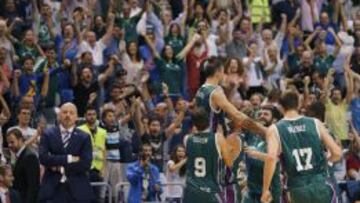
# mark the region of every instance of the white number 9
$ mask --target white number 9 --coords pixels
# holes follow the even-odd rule
[[[195,157],[194,164],[195,169],[194,173],[196,177],[205,177],[206,175],[206,160],[202,157],[197,157],[196,159]]]

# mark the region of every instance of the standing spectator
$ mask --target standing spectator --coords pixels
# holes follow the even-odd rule
[[[268,47],[266,55],[267,53],[268,57],[268,60],[266,60],[266,65],[264,69],[267,75],[267,81],[270,87],[271,86],[273,88],[279,89],[281,86],[280,82],[281,76],[282,71],[283,73],[283,60],[281,59],[280,58],[278,47],[275,45],[271,45],[273,46]]]
[[[242,32],[240,28],[235,28],[232,33],[232,39],[226,46],[226,54],[227,56],[232,58],[236,58],[240,60],[246,56],[247,54],[247,44],[246,40],[247,38],[246,33]]]
[[[198,23],[208,17],[205,11],[204,4],[200,3],[202,2],[194,1],[190,1],[189,12],[188,24],[189,28],[189,37],[191,37],[196,33],[198,29],[197,28]]]
[[[334,30],[335,31],[337,27],[333,23],[329,17],[329,15],[326,11],[322,11],[320,15],[319,20],[314,26],[317,31],[319,29],[326,32],[327,31],[330,29]],[[334,45],[335,43],[335,36],[333,33],[329,32],[328,31],[325,35],[324,40],[327,46],[328,45]]]
[[[58,34],[55,39],[55,45],[57,50],[58,56],[58,62],[61,63],[66,59],[70,59],[71,60],[75,59],[78,50],[79,40],[81,40],[81,34],[77,27],[78,25],[72,25],[74,24],[67,23],[64,27],[63,32],[62,34]],[[76,20],[75,18],[75,22],[78,23]]]
[[[24,106],[20,106],[18,112],[17,116],[18,120],[18,125],[12,127],[8,129],[8,133],[10,132],[14,129],[19,129],[25,141],[29,140],[35,133],[36,131],[36,129],[29,127],[31,115],[31,110],[27,108]]]
[[[141,148],[141,152],[138,161],[129,165],[126,171],[126,176],[130,183],[130,189],[127,202],[130,203],[139,203],[143,201],[156,201],[156,199],[161,190],[160,184],[160,180],[159,171],[157,167],[151,163],[152,149],[151,145],[147,144],[143,144]]]
[[[353,95],[353,80],[352,76],[349,71],[350,71],[350,60],[349,56],[344,65],[345,78],[347,90],[345,98],[343,98],[341,89],[335,88],[331,90],[330,98],[323,94],[328,94],[325,92],[323,92],[322,97],[322,101],[325,102],[326,110],[326,115],[325,119],[326,123],[331,131],[340,139],[343,146],[348,146],[348,133],[347,114],[347,110],[350,102],[351,102]]]
[[[100,66],[104,64],[103,52],[105,49],[111,37],[113,31],[115,15],[113,13],[109,13],[108,17],[109,25],[106,33],[101,39],[97,40],[96,39],[96,35],[95,33],[91,31],[87,31],[85,40],[81,40],[81,42],[79,46],[78,56],[81,56],[84,52],[88,51],[92,53],[93,59],[93,64],[96,66]]]
[[[226,44],[229,43],[232,38],[232,34],[235,27],[239,22],[243,14],[241,1],[235,0],[234,3],[234,8],[236,8],[237,9],[236,14],[233,18],[230,18],[230,15],[228,10],[224,9],[215,10],[217,13],[216,19],[213,19],[211,23],[210,21],[211,27],[211,32],[216,35],[217,35],[221,41],[216,42],[219,56],[226,57]],[[211,14],[212,16],[212,12],[208,12]]]
[[[140,72],[143,70],[144,66],[144,60],[140,57],[139,48],[137,42],[133,41],[132,41],[127,44],[125,49],[125,42],[121,40],[120,45],[120,54],[121,58],[120,58],[123,69],[127,71],[126,80],[127,83],[130,83],[139,84],[140,80]]]
[[[24,56],[22,62],[23,60],[23,66],[21,70],[19,69],[14,70],[14,74],[11,91],[12,95],[17,101],[21,99],[21,97],[25,96],[29,96],[34,97],[34,100],[37,104],[46,97],[49,87],[49,76],[50,78],[49,70],[47,69],[40,73],[33,73],[34,59],[30,56]]]
[[[56,100],[56,96],[58,93],[58,86],[62,78],[58,77],[58,74],[52,72],[56,72],[61,70],[61,66],[57,63],[56,58],[56,52],[55,48],[52,44],[48,44],[44,49],[46,57],[47,58],[39,59],[34,66],[34,72],[40,74],[38,73],[43,73],[47,71],[52,75],[49,79],[48,91],[44,102],[44,115],[46,116],[46,120],[51,124],[54,124],[56,119],[56,115],[54,109],[54,107],[57,105]],[[44,80],[43,83],[45,82]]]
[[[117,183],[124,181],[122,178],[125,173],[122,169],[120,161],[122,156],[120,152],[122,146],[120,130],[121,126],[120,122],[116,119],[115,112],[114,108],[107,108],[103,109],[102,116],[101,127],[105,129],[107,132],[105,144],[106,148],[106,161],[104,175],[104,181],[109,183],[113,191],[114,191]],[[101,198],[105,198],[105,190],[103,190],[101,194]],[[113,198],[112,196],[107,198]]]
[[[116,63],[117,59],[112,58],[109,62],[108,66],[105,71],[106,72],[99,74],[95,79],[92,67],[86,66],[80,69],[80,74],[79,78],[76,70],[72,70],[72,84],[74,92],[74,103],[78,110],[78,116],[83,117],[87,106],[92,105],[96,105],[97,93],[103,86],[107,79],[112,75],[114,71],[114,67]]]
[[[302,38],[302,34],[300,30],[294,27],[290,27],[289,29],[288,44],[289,48],[289,52],[287,56],[286,66],[286,76],[291,78],[293,76],[299,72],[300,65],[301,61],[301,57],[305,49],[305,47],[301,44],[301,41],[298,41]]]
[[[161,122],[159,117],[155,116],[149,120],[149,134],[146,133],[141,137],[142,143],[146,143],[150,145],[152,148],[152,161],[157,167],[162,174],[164,172],[163,167],[165,158],[164,147],[165,141],[169,140],[174,134],[175,129],[179,126],[180,126],[184,118],[184,116],[186,108],[185,104],[183,104],[175,120],[163,131],[161,127]]]
[[[14,179],[12,171],[10,166],[4,165],[0,165],[0,198],[1,202],[8,203],[21,203],[23,202],[21,199],[19,194],[16,190],[12,189],[13,181]]]
[[[144,36],[147,43],[152,51],[155,58],[155,63],[159,72],[161,81],[165,83],[169,88],[169,93],[175,95],[181,94],[183,86],[183,74],[184,63],[183,59],[189,51],[192,46],[196,42],[197,38],[195,37],[181,50],[179,54],[175,55],[173,48],[169,45],[165,45],[162,56],[158,53],[154,45],[147,36]]]
[[[96,109],[90,106],[86,108],[85,117],[86,123],[79,127],[80,130],[82,130],[90,135],[92,143],[93,153],[93,158],[90,172],[89,173],[89,178],[90,182],[102,182],[105,168],[106,158],[105,142],[106,138],[106,130],[98,126],[97,119],[97,114]],[[96,198],[99,199],[100,197],[100,192],[97,190],[95,193]]]
[[[22,58],[28,55],[32,56],[35,60],[39,57],[42,56],[44,56],[44,53],[40,46],[35,42],[36,38],[34,32],[30,29],[25,31],[24,40],[21,42],[17,42],[15,43],[15,47],[16,53],[18,57]]]
[[[239,91],[239,90],[245,83],[245,72],[242,64],[240,60],[236,58],[229,58],[225,65],[225,76],[223,80],[223,86],[229,100],[234,106],[239,107],[242,97]]]
[[[176,55],[185,47],[186,43],[185,44],[184,29],[185,25],[179,25],[178,23],[174,22],[169,26],[169,33],[164,39],[166,44],[170,45],[174,51],[175,56]]]
[[[33,203],[37,201],[37,197],[40,184],[40,167],[39,160],[36,154],[29,149],[25,144],[25,140],[22,133],[19,129],[13,129],[7,133],[7,142],[10,149],[13,153],[15,153],[17,158],[14,169],[14,187],[20,194],[23,203]]]
[[[66,103],[61,106],[59,114],[59,119],[60,125],[47,129],[41,137],[39,155],[41,164],[46,168],[44,176],[40,187],[39,200],[41,202],[57,202],[68,203],[75,202],[89,202],[93,197],[93,192],[86,173],[90,170],[92,158],[92,153],[91,138],[87,134],[80,130],[75,128],[75,124],[77,119],[77,111],[75,105],[70,103]]]
[[[332,54],[328,54],[327,48],[325,43],[327,42],[320,39],[320,40],[316,42],[316,46],[314,52],[315,57],[314,61],[314,65],[315,69],[319,71],[322,74],[327,74],[328,70],[333,67],[332,66],[339,52],[342,44],[340,40],[337,36],[335,32],[332,28],[328,28],[328,30],[326,31],[321,31],[321,28],[317,28],[316,31],[309,35],[309,36],[305,41],[304,43],[307,49],[308,50],[312,51],[311,47],[310,49],[310,44],[316,35],[318,34],[320,35],[329,34],[334,37],[335,43],[335,48],[333,53]]]
[[[185,165],[187,160],[186,157],[186,151],[184,146],[180,145],[179,145],[175,147],[170,156],[170,159],[167,164],[167,171],[166,175],[167,183],[184,184],[185,184],[185,179],[186,167]],[[181,202],[181,198],[183,195],[183,189],[182,185],[178,185],[172,186],[171,185],[167,187],[167,194],[166,201],[172,203],[179,203]]]
[[[189,98],[193,98],[201,84],[200,81],[200,69],[201,65],[206,58],[207,58],[210,48],[207,44],[204,38],[203,38],[198,34],[196,34],[193,36],[196,41],[191,48],[189,52],[186,56],[186,65],[187,89],[188,87],[187,93]],[[198,24],[198,29],[203,26],[207,26],[206,23],[200,22]]]
[[[124,3],[122,6],[122,15],[118,16],[116,16],[116,22],[120,27],[124,28],[125,34],[125,39],[126,43],[128,43],[132,41],[136,41],[138,36],[136,31],[136,27],[142,16],[143,12],[147,11],[147,10],[148,0],[146,0],[145,7],[143,10],[136,15],[132,16],[130,15],[131,13],[131,8],[129,4],[128,3]]]
[[[247,93],[249,96],[256,92],[262,93],[266,92],[263,86],[265,76],[264,75],[264,70],[263,72],[264,64],[264,60],[260,57],[257,54],[257,43],[253,42],[249,44],[248,55],[247,57],[243,58],[242,63],[244,64],[246,71],[247,76],[246,79],[247,79],[246,83],[248,88]]]
[[[45,3],[39,4],[37,0],[34,0],[33,3],[32,10],[33,8],[33,13],[34,25],[35,33],[39,41],[38,43],[43,46],[44,45],[49,44],[55,37],[56,27],[59,23],[56,18],[53,18],[53,14],[50,5]],[[40,5],[40,12],[38,8],[38,7]]]
[[[197,32],[199,33],[209,49],[208,52],[208,56],[218,56],[218,46],[226,42],[227,36],[228,38],[227,34],[219,33],[218,35],[211,33],[209,21],[205,20],[203,20],[199,22],[197,26],[198,27],[198,31]]]

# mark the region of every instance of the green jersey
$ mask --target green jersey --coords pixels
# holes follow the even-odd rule
[[[157,66],[158,71],[159,69],[160,80],[168,85],[170,94],[181,94],[182,87],[183,85],[182,83],[183,79],[182,75],[183,69],[183,61],[181,60],[177,60],[177,59],[170,61],[164,59],[160,57],[161,58],[155,58],[154,60]]]
[[[248,194],[249,198],[254,199],[260,199],[262,193],[263,179],[264,162],[249,156],[246,156],[245,163],[246,163],[247,177]],[[248,148],[262,153],[266,153],[267,147],[265,140],[255,135],[249,133],[244,136],[244,142],[247,147]],[[280,202],[281,191],[280,172],[280,167],[279,162],[276,166],[275,172],[272,181],[270,189],[273,197],[273,202]]]
[[[296,187],[301,187],[313,180],[325,179],[327,166],[326,160],[324,154],[324,150],[320,139],[320,135],[316,124],[315,119],[307,117],[300,117],[296,119],[283,119],[276,124],[277,129],[281,144],[281,149],[282,153],[281,157],[283,165],[288,177],[288,186],[290,189]]]
[[[219,148],[216,142],[216,134],[209,132],[205,132],[201,133],[198,133],[194,135],[190,135],[186,141],[186,151],[188,156],[187,163],[187,174],[186,186],[190,188],[195,188],[208,193],[218,193],[220,190],[218,180],[218,163],[220,156]]]
[[[214,108],[211,104],[211,96],[214,92],[217,89],[221,88],[221,87],[217,85],[203,84],[199,89],[196,95],[196,102],[197,106],[202,107],[207,111],[209,116],[210,116],[210,129],[214,132],[215,132],[218,124],[222,125],[226,133],[225,122],[225,118],[224,113],[220,110],[222,109],[214,109]]]

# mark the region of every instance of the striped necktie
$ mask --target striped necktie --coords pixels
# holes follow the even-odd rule
[[[67,148],[68,145],[70,140],[71,134],[69,131],[65,131],[64,130],[62,139],[64,148]]]

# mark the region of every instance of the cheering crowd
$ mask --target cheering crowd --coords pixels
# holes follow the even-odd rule
[[[317,118],[324,123],[343,151],[342,159],[332,166],[338,199],[342,202],[360,200],[360,76],[360,1],[354,0],[123,0],[0,0],[0,182],[0,202],[14,203],[57,202],[102,202],[119,196],[119,201],[133,203],[144,201],[180,202],[185,181],[187,157],[183,139],[195,130],[189,112],[194,106],[194,98],[205,79],[203,74],[210,60],[218,60],[224,68],[224,76],[220,84],[228,100],[240,111],[267,126],[281,119],[279,100],[283,92],[290,89],[300,95],[300,114]],[[241,160],[238,171],[240,196],[249,190],[247,164]],[[224,132],[241,134],[243,144],[250,144],[246,137],[246,131],[232,122],[228,115],[225,121]],[[90,182],[105,182],[111,186],[113,198],[103,188],[91,187]],[[116,194],[116,185],[120,183],[129,183],[130,187],[120,194]],[[254,156],[255,151],[248,148],[242,152],[241,157]],[[240,202],[230,198],[226,202]]]

